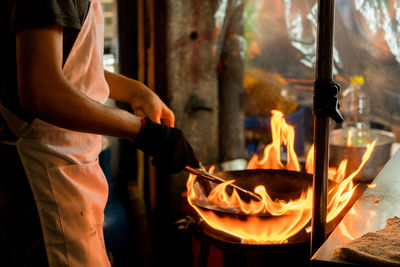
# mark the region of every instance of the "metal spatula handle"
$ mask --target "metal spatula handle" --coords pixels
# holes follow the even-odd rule
[[[188,171],[188,172],[198,176],[199,177],[206,179],[210,181],[218,184],[226,182],[225,180],[209,173],[206,170],[198,168],[194,168],[186,165],[185,170]],[[227,186],[231,186],[240,191],[258,200],[262,200],[262,198],[258,195],[248,190],[242,188],[232,183]]]

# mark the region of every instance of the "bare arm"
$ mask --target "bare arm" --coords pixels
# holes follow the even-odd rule
[[[52,26],[41,29],[31,29],[18,32],[16,39],[18,83],[21,105],[24,111],[34,116],[57,126],[72,130],[126,138],[131,138],[137,135],[140,130],[140,118],[123,110],[106,106],[89,98],[85,95],[77,88],[72,85],[64,76],[62,70],[62,28],[59,26]]]
[[[110,97],[116,100],[130,104],[133,110],[141,109],[147,117],[156,122],[165,124],[170,127],[174,127],[174,114],[160,99],[153,91],[140,82],[126,77],[122,75],[105,71],[105,77],[110,89]]]

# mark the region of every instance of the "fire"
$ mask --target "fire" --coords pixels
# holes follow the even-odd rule
[[[349,129],[347,135],[347,140],[346,144],[349,148],[351,146],[352,142],[352,129]]]
[[[225,232],[242,239],[243,243],[251,244],[270,243],[285,243],[289,237],[294,235],[308,223],[311,218],[312,198],[312,191],[310,189],[302,193],[301,197],[296,200],[288,202],[280,200],[273,201],[268,194],[263,186],[258,186],[253,190],[262,197],[262,201],[254,201],[252,200],[248,203],[242,201],[236,191],[234,190],[231,196],[226,193],[225,188],[232,180],[219,185],[212,190],[207,199],[210,203],[218,203],[221,208],[237,209],[247,215],[246,220],[241,220],[234,216],[219,216],[215,212],[198,208],[193,202],[204,200],[200,194],[196,193],[195,184],[196,176],[191,174],[187,182],[188,192],[188,202],[208,224],[215,229]],[[264,214],[267,216],[255,216],[260,214]]]
[[[272,110],[271,126],[272,138],[272,143],[265,147],[263,156],[260,160],[257,154],[256,154],[251,158],[248,164],[247,169],[284,169],[296,171],[300,171],[300,166],[297,157],[297,155],[294,150],[294,128],[286,123],[281,112],[276,110]],[[287,151],[287,163],[285,167],[281,161],[280,151],[282,145],[286,145]]]
[[[377,140],[372,141],[374,142],[367,144],[367,148],[362,158],[362,161],[358,169],[348,176],[347,178],[343,179],[346,168],[347,160],[343,160],[338,169],[337,174],[339,176],[335,176],[333,180],[339,184],[332,188],[328,193],[328,211],[327,220],[328,222],[335,218],[346,205],[350,199],[355,189],[353,182],[353,180],[360,171],[367,161],[371,155],[377,141]],[[342,163],[344,166],[341,167]]]
[[[309,150],[309,153],[308,151],[305,164],[305,168],[306,172],[311,174],[313,173],[314,157],[314,143]]]
[[[312,186],[302,192],[299,198],[286,201],[278,199],[272,199],[264,186],[259,185],[254,188],[254,192],[261,196],[262,200],[258,201],[252,200],[248,202],[242,200],[235,189],[228,195],[226,188],[230,183],[234,183],[233,179],[214,187],[206,197],[196,182],[196,175],[190,175],[187,182],[188,196],[188,202],[194,208],[207,224],[216,229],[240,238],[243,243],[254,244],[267,244],[286,243],[288,239],[310,224],[312,209]],[[300,165],[294,149],[294,128],[287,124],[281,111],[273,110],[271,120],[272,143],[266,146],[262,158],[255,154],[248,163],[247,169],[285,169],[295,171],[301,171]],[[327,219],[328,223],[337,216],[350,200],[356,187],[353,183],[353,180],[369,158],[376,144],[376,140],[368,145],[358,169],[347,177],[345,177],[347,162],[346,158],[341,162],[337,169],[329,168],[328,177],[333,183],[328,192]],[[195,203],[204,202],[218,207],[222,210],[233,210],[232,216],[219,216],[215,211],[199,208]],[[305,172],[313,173],[314,155],[314,148],[312,145],[306,157]],[[281,161],[281,149],[282,145],[286,146],[287,155],[286,164]],[[245,215],[245,220],[239,215]]]

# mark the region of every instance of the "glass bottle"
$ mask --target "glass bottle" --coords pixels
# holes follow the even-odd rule
[[[370,107],[370,100],[368,96],[363,89],[364,80],[362,76],[351,77],[351,83],[349,87],[344,90],[341,99],[341,108],[343,113],[344,119],[342,125],[344,137],[348,146],[360,145],[364,145],[370,142],[370,123],[369,119]]]

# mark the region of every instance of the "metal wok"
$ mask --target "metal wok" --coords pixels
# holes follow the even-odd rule
[[[254,187],[261,184],[265,187],[268,194],[273,200],[277,199],[287,201],[298,199],[303,191],[307,191],[309,187],[312,187],[313,175],[305,172],[300,172],[284,170],[262,169],[256,169],[252,170],[228,171],[220,172],[216,172],[215,175],[225,180],[235,180],[235,184],[247,190],[253,191]],[[250,215],[239,211],[235,209],[223,208],[205,201],[193,200],[192,203],[201,210],[212,211],[219,216],[223,217],[228,216],[243,220],[250,216],[256,216],[266,220],[270,219],[272,215],[263,213]],[[203,225],[204,229],[209,235],[216,239],[221,239],[222,242],[243,245],[238,238],[233,237]],[[289,239],[287,244],[308,242],[310,238],[310,234],[303,229]],[[197,179],[197,183],[204,196],[208,196],[211,191],[215,186],[211,183],[203,179]],[[249,202],[250,198],[247,195],[237,191],[244,202]],[[335,182],[329,180],[329,187],[336,186]],[[227,194],[232,194],[232,188],[226,187]],[[330,225],[328,233],[334,229]]]
[[[253,170],[227,171],[214,173],[216,176],[225,180],[235,180],[235,184],[249,191],[253,191],[255,186],[262,185],[265,187],[268,194],[273,200],[277,199],[287,201],[293,200],[299,198],[302,193],[312,186],[312,175],[305,172],[299,172],[284,170],[262,169],[255,169]],[[210,209],[218,212],[222,212],[241,215],[242,213],[234,209],[222,208],[207,202],[196,200],[193,203],[200,208]],[[202,179],[197,179],[196,184],[197,182],[203,195],[208,196],[209,194],[216,184],[207,181]],[[250,201],[249,196],[239,191],[237,191],[242,200],[246,202]],[[226,192],[231,195],[232,192],[232,188],[226,186]],[[257,214],[257,216],[269,216],[269,214]]]

